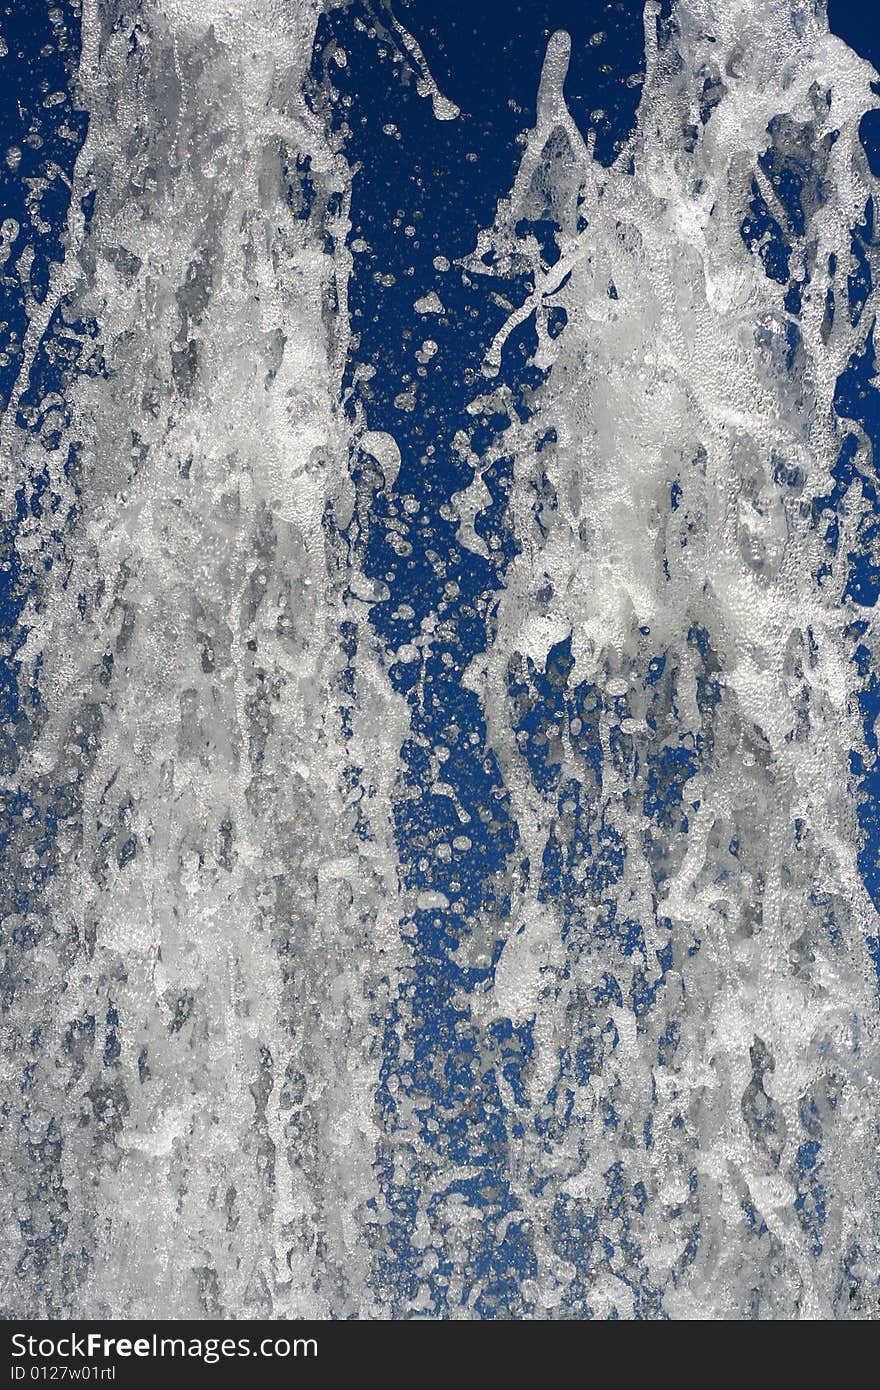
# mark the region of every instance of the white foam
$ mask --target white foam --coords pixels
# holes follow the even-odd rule
[[[29,631],[21,681],[38,689],[45,715],[16,779],[45,814],[59,786],[73,807],[59,825],[56,874],[33,910],[41,940],[11,1008],[19,1038],[42,1037],[24,1125],[5,1138],[13,1208],[20,1209],[29,1168],[20,1146],[58,1134],[56,1191],[64,1194],[66,1233],[49,1268],[22,1281],[10,1304],[33,1316],[47,1306],[83,1317],[367,1315],[372,1307],[366,1202],[375,1194],[377,1043],[373,1011],[397,960],[397,880],[389,810],[405,723],[375,654],[363,603],[382,595],[356,581],[347,597],[347,555],[326,527],[328,509],[350,516],[349,431],[339,403],[345,351],[349,169],[302,95],[318,14],[311,2],[262,6],[159,0],[139,8],[135,43],[111,6],[86,5],[82,78],[91,131],[76,171],[69,254],[48,303],[96,320],[105,373],[71,388],[72,424],[49,455],[7,422],[6,446],[50,472],[52,489],[77,507],[61,560],[42,580],[22,618]],[[317,199],[312,218],[296,218],[284,195],[298,158],[308,157]],[[365,439],[391,478],[400,456],[388,435]],[[339,630],[345,621],[358,636],[349,684]],[[82,455],[77,496],[63,470],[69,445]],[[107,1010],[115,1011],[118,1055],[104,1061]],[[23,528],[18,543],[26,572],[39,530]],[[75,215],[89,189],[96,196],[89,230]],[[28,340],[31,359],[45,313]]]
[[[559,1192],[578,1193],[615,1246],[620,1234],[601,1215],[605,1168],[620,1161],[625,1189],[644,1182],[648,1205],[630,1218],[651,1286],[666,1288],[664,1308],[675,1317],[759,1316],[850,1316],[840,1270],[858,1246],[867,1290],[876,1253],[874,1129],[878,1116],[877,996],[867,941],[878,923],[856,867],[857,828],[848,749],[861,746],[851,642],[843,631],[857,614],[843,598],[851,540],[842,540],[831,574],[816,580],[827,553],[806,501],[831,490],[830,472],[847,427],[833,415],[834,382],[874,318],[867,309],[855,328],[845,312],[850,230],[873,192],[856,130],[876,75],[806,5],[773,0],[763,5],[688,0],[674,5],[669,42],[657,48],[657,6],[646,6],[648,74],[634,134],[611,169],[602,168],[578,136],[562,98],[569,39],[553,35],[542,75],[537,118],[513,189],[466,265],[531,265],[536,291],[495,336],[486,371],[498,375],[510,331],[533,315],[548,382],[533,395],[530,427],[511,427],[507,443],[517,452],[511,510],[521,551],[507,569],[492,648],[473,663],[467,680],[481,695],[530,870],[481,1016],[535,1022],[529,1110],[559,1117],[554,1141],[539,1143],[524,1114],[519,1197],[536,1233],[550,1229]],[[804,147],[822,168],[822,196],[806,197],[806,229],[791,258],[810,270],[796,355],[787,366],[785,288],[769,279],[740,234],[755,180],[773,197],[758,163],[775,117],[781,158]],[[605,691],[598,716],[603,778],[599,787],[566,723],[552,749],[562,774],[549,792],[538,789],[517,736],[507,676],[545,667],[552,646],[570,636],[575,664],[568,686],[586,681]],[[580,786],[594,851],[610,829],[626,852],[624,872],[613,887],[539,900],[542,862],[552,838],[570,852],[557,787]],[[703,739],[673,824],[664,830],[644,813],[645,759],[690,746]],[[826,1211],[820,1255],[797,1217],[798,1148],[820,1132]],[[642,969],[659,993],[623,1043],[620,1009],[585,1001],[610,972],[627,998]],[[584,1091],[562,1067],[606,1020],[618,1038]],[[648,725],[647,659],[662,654],[676,675],[669,706]],[[559,224],[560,260],[548,269],[535,242],[516,237],[518,221],[553,216]],[[609,903],[644,929],[644,954],[600,942]],[[720,704],[701,714],[697,697],[704,666],[689,631],[705,628],[719,682]],[[539,1238],[538,1306],[555,1307],[560,1295],[553,1237]],[[774,1141],[747,1116],[757,1039],[769,1058],[757,1096]],[[631,1317],[631,1301],[608,1284],[592,1310]],[[822,1104],[819,1131],[805,1130],[802,1109],[833,1084],[840,1099]],[[658,1063],[658,1041],[673,1021],[681,1036],[671,1066]],[[826,292],[833,282],[839,307],[830,336],[822,331]],[[549,310],[563,308],[568,323],[553,341],[546,331]],[[803,480],[794,490],[773,475],[779,458]],[[699,101],[708,81],[720,98],[704,122]],[[841,529],[852,538],[860,506],[850,497]],[[665,1194],[668,1172],[697,1182]],[[670,943],[673,964],[662,979],[657,953]],[[473,548],[472,502],[460,538]],[[601,1123],[609,1104],[619,1117],[613,1135]],[[843,1041],[852,1027],[861,1039],[857,1056]],[[560,1119],[575,1086],[575,1119]],[[559,442],[535,452],[552,427]]]

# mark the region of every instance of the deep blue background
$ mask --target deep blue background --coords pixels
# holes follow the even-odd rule
[[[476,529],[492,550],[488,560],[459,547],[449,501],[473,476],[451,445],[462,428],[479,454],[495,441],[507,417],[469,417],[466,407],[487,385],[480,371],[488,343],[510,312],[492,298],[499,292],[518,305],[534,286],[529,275],[503,277],[434,270],[436,255],[451,261],[474,250],[478,229],[492,224],[497,200],[510,190],[522,152],[516,136],[533,125],[539,77],[549,35],[560,27],[570,31],[573,55],[565,93],[584,133],[595,127],[599,157],[609,162],[631,127],[639,97],[644,48],[641,6],[555,2],[510,6],[456,3],[441,7],[416,0],[395,7],[396,16],[417,36],[439,88],[462,110],[459,120],[440,123],[391,59],[395,46],[382,31],[369,35],[373,12],[358,3],[325,19],[319,33],[314,76],[326,74],[339,94],[332,109],[347,128],[346,155],[361,170],[353,181],[351,242],[371,248],[356,255],[350,297],[354,361],[371,363],[376,374],[355,392],[371,428],[390,432],[400,444],[403,462],[394,488],[373,493],[364,569],[389,585],[391,600],[372,609],[375,631],[390,651],[417,638],[426,621],[440,624],[424,661],[392,664],[391,679],[410,701],[413,732],[402,752],[413,796],[397,805],[397,836],[403,876],[411,887],[445,893],[450,910],[417,912],[409,928],[416,974],[388,1018],[382,1096],[388,1137],[396,1133],[400,1091],[417,1102],[424,1156],[407,1171],[399,1150],[384,1174],[384,1194],[394,1214],[385,1255],[384,1288],[391,1307],[403,1309],[416,1292],[422,1255],[412,1242],[412,1222],[428,1176],[424,1163],[475,1167],[481,1176],[456,1186],[483,1215],[482,1234],[469,1259],[470,1278],[487,1281],[475,1309],[485,1318],[522,1310],[522,1281],[534,1272],[529,1243],[515,1218],[500,1246],[494,1238],[496,1222],[518,1209],[508,1181],[508,1124],[496,1079],[499,1069],[521,1100],[521,1071],[532,1050],[531,1026],[495,1025],[486,1045],[455,994],[481,986],[492,967],[462,968],[451,955],[481,914],[504,922],[510,907],[503,870],[518,840],[477,698],[461,685],[463,669],[487,645],[493,602],[514,549],[506,509],[513,460],[503,458],[483,475],[494,503],[477,518]],[[541,379],[530,360],[536,343],[534,324],[526,323],[507,343],[503,372],[523,419],[529,414],[522,393]],[[441,775],[457,800],[433,793],[429,751],[439,744],[450,750]],[[445,1311],[444,1282],[453,1272],[441,1262],[431,1282],[435,1311]],[[446,313],[421,317],[412,302],[432,290],[439,295]],[[428,337],[440,349],[419,380],[414,351]],[[558,256],[551,224],[532,226],[548,262]],[[403,529],[411,554],[397,555],[383,526],[390,521]],[[445,861],[434,851],[465,832],[471,844]],[[413,1060],[401,1061],[396,1030],[402,1008]],[[416,391],[415,409],[407,413],[394,403],[404,383]],[[657,1306],[657,1292],[645,1286],[637,1295],[645,1309]],[[417,498],[419,512],[409,521],[401,499]],[[347,52],[343,69],[333,59],[334,41]],[[495,940],[493,965],[504,941]]]

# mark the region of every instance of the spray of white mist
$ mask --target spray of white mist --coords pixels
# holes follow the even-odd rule
[[[499,377],[507,334],[534,313],[546,382],[530,402],[535,414],[500,442],[516,455],[512,516],[521,550],[508,571],[491,649],[472,666],[529,866],[482,1016],[535,1022],[524,1137],[512,1159],[539,1266],[532,1292],[539,1317],[569,1305],[578,1282],[590,1314],[632,1317],[639,1289],[662,1290],[662,1311],[674,1317],[829,1317],[869,1311],[876,1274],[878,1081],[877,992],[867,941],[878,921],[858,874],[856,804],[847,759],[861,740],[848,624],[865,614],[843,599],[860,507],[850,501],[833,561],[810,503],[831,491],[830,472],[850,424],[834,416],[834,383],[874,321],[870,304],[855,323],[845,307],[851,234],[874,190],[857,137],[875,73],[828,30],[824,14],[802,0],[681,0],[658,52],[658,6],[645,7],[647,74],[635,132],[611,169],[595,161],[564,106],[568,36],[549,40],[537,115],[515,186],[469,262],[474,269],[530,267],[536,291],[491,344],[485,370],[490,384]],[[804,294],[799,318],[741,233],[757,190],[783,228],[790,222],[759,157],[805,172],[802,226],[789,234],[790,274]],[[565,711],[542,727],[544,777],[528,762],[516,721],[544,670],[566,693]],[[549,268],[516,224],[551,216],[559,225],[559,260]],[[559,1214],[592,1218],[587,1248],[575,1259],[561,1237]],[[551,850],[567,856],[568,884],[561,892],[540,868]],[[610,843],[623,865],[597,876],[594,856]],[[574,665],[560,673],[548,658],[568,638]],[[555,339],[547,325],[561,308],[567,324]],[[588,1045],[587,1080],[572,1061]]]
[[[350,520],[349,440],[339,401],[347,342],[347,168],[303,97],[319,7],[305,0],[260,5],[156,0],[126,20],[125,6],[86,4],[81,81],[91,127],[76,170],[69,255],[53,291],[68,316],[97,322],[101,372],[71,388],[72,420],[51,452],[7,423],[7,447],[36,471],[48,465],[51,491],[76,510],[61,552],[24,613],[21,690],[40,694],[35,734],[13,781],[33,803],[10,854],[11,876],[33,862],[36,826],[59,805],[54,873],[20,928],[5,1073],[22,1119],[5,1127],[4,1306],[20,1314],[103,1316],[322,1316],[370,1310],[364,1206],[372,1191],[377,1043],[371,1016],[396,943],[396,873],[387,820],[402,726],[364,624],[365,605],[348,596],[348,556],[333,527]],[[36,521],[17,538],[23,565],[41,538]],[[90,192],[95,206],[88,227],[77,213]]]

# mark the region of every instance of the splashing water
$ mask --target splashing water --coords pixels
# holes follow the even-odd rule
[[[394,953],[396,880],[386,824],[401,722],[347,581],[350,560],[337,526],[353,508],[338,393],[345,338],[347,170],[302,97],[316,19],[311,7],[175,4],[154,5],[130,30],[94,5],[84,19],[83,80],[92,123],[77,171],[75,198],[95,193],[89,225],[75,228],[62,279],[68,317],[96,322],[101,367],[71,391],[70,420],[44,460],[70,522],[50,572],[34,577],[20,676],[41,699],[13,783],[30,808],[8,856],[10,877],[53,865],[42,892],[13,919],[11,1026],[18,1066],[27,1076],[24,1117],[5,1133],[15,1210],[33,1210],[9,1262],[26,1276],[5,1292],[13,1309],[141,1315],[338,1313],[365,1305],[369,1256],[357,1240],[359,1212],[370,1190],[376,1077],[369,1012]],[[296,166],[308,168],[313,206],[294,204]],[[41,528],[32,524],[16,542],[25,558]]]
[[[635,129],[609,168],[566,109],[567,34],[552,35],[516,182],[458,271],[522,285],[521,305],[486,342],[482,383],[470,406],[507,420],[491,447],[462,446],[474,479],[452,499],[458,544],[483,556],[491,465],[512,459],[503,586],[459,685],[479,706],[515,837],[493,912],[455,927],[463,970],[454,1005],[475,1056],[517,1051],[522,1065],[491,1062],[501,1137],[492,1170],[507,1194],[490,1230],[476,1190],[489,1169],[434,1142],[418,1085],[401,1086],[387,1041],[419,1030],[412,922],[456,918],[447,896],[408,887],[398,811],[415,796],[400,762],[415,716],[388,669],[415,664],[425,643],[383,651],[372,618],[390,592],[367,558],[376,493],[394,496],[402,448],[354,396],[359,344],[349,331],[351,165],[309,78],[319,14],[308,0],[258,5],[152,0],[128,23],[122,5],[85,5],[80,83],[90,125],[74,171],[65,260],[28,304],[30,326],[2,430],[9,564],[20,594],[16,742],[1,771],[9,831],[4,848],[4,1308],[9,1316],[429,1316],[789,1318],[876,1316],[878,1278],[876,912],[865,886],[855,777],[874,747],[859,704],[875,654],[870,610],[852,586],[873,503],[871,439],[848,382],[872,352],[874,186],[857,135],[877,75],[829,32],[823,7],[803,0],[676,0],[668,18],[645,6],[646,76]],[[439,120],[458,122],[414,35],[389,19]],[[537,334],[527,409],[512,406],[510,347],[525,324]],[[429,778],[450,804],[464,874],[476,839],[435,750]],[[503,1246],[516,1235],[513,1285],[490,1306],[483,1245]],[[425,327],[421,363],[439,353],[430,325],[445,309],[435,292],[414,301]],[[79,354],[59,393],[43,361],[67,340]],[[394,1117],[376,1098],[394,1082]],[[450,1101],[466,1129],[469,1098]],[[533,228],[554,225],[550,251]]]
[[[647,78],[635,133],[610,170],[593,162],[563,104],[567,35],[550,39],[533,134],[513,192],[475,253],[522,254],[512,227],[550,214],[559,226],[557,261],[534,266],[535,292],[490,346],[485,372],[496,375],[508,329],[528,312],[538,315],[538,359],[551,369],[518,441],[512,510],[521,551],[509,569],[491,649],[471,667],[510,792],[529,870],[483,1016],[536,1021],[528,1109],[543,1121],[521,1141],[522,1201],[538,1237],[537,1301],[556,1307],[578,1283],[591,1307],[626,1314],[657,1289],[670,1316],[831,1316],[849,1287],[842,1271],[876,1266],[877,997],[867,945],[877,918],[858,873],[855,804],[848,778],[849,749],[859,742],[853,605],[845,595],[860,506],[847,508],[831,555],[827,536],[832,467],[854,422],[834,416],[835,386],[873,319],[827,308],[844,299],[850,232],[873,195],[856,133],[872,74],[804,4],[775,4],[677,4],[664,49],[657,51],[657,6],[646,6]],[[761,218],[787,237],[788,275],[774,279],[754,228]],[[566,1222],[591,1221],[588,1239],[565,1239]],[[566,327],[554,342],[546,324],[561,309]],[[537,707],[541,724],[527,737],[527,715]],[[620,1248],[606,1260],[603,1237]]]

